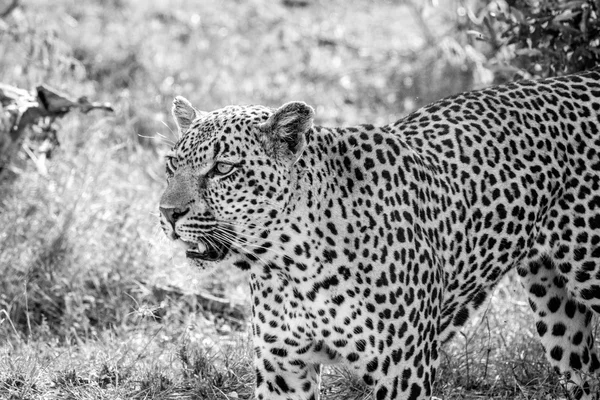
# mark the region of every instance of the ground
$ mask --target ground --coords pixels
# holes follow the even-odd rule
[[[195,1],[121,0],[83,2],[30,0],[0,22],[0,81],[29,89],[42,81],[77,96],[86,95],[96,101],[111,101],[117,112],[68,115],[56,128],[61,145],[46,156],[39,152],[39,142],[31,141],[0,180],[0,338],[7,338],[0,346],[0,397],[13,399],[250,398],[252,390],[248,337],[249,298],[244,276],[230,269],[203,273],[190,269],[163,237],[156,222],[158,198],[165,185],[163,157],[175,133],[168,112],[174,95],[183,95],[207,111],[229,104],[261,103],[275,107],[289,100],[303,100],[315,107],[318,125],[384,124],[441,97],[489,83],[489,74],[475,50],[464,45],[460,35],[448,36],[458,2],[429,8],[422,14],[405,2],[360,0],[348,8],[343,0],[250,0],[226,2],[215,0]],[[563,393],[544,360],[519,283],[510,275],[487,304],[487,308],[444,351],[442,370],[434,393],[446,399],[556,397]],[[329,368],[324,376],[324,399],[364,399],[370,395],[360,382],[341,369]]]

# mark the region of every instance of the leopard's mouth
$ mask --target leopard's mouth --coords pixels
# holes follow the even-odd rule
[[[225,258],[230,250],[231,244],[217,241],[214,239],[209,240],[196,243],[185,242],[188,247],[186,251],[186,256],[187,258],[205,261],[220,261]]]

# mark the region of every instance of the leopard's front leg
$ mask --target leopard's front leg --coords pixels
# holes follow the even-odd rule
[[[295,344],[291,338],[281,340],[276,335],[263,332],[259,325],[254,324],[254,361],[256,380],[255,399],[260,400],[319,400],[320,374],[320,365],[306,363],[286,349]]]
[[[254,363],[256,378],[255,399],[260,400],[319,400],[320,372],[319,360],[312,356],[314,344],[311,336],[307,332],[307,326],[303,323],[299,325],[294,323],[294,319],[300,311],[297,304],[288,300],[290,295],[285,290],[285,286],[279,285],[279,281],[270,281],[268,276],[259,276],[251,274],[251,286],[253,302],[252,311],[252,327],[254,351]],[[299,318],[304,321],[303,317]]]

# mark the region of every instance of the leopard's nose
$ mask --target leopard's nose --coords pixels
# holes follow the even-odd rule
[[[161,213],[169,223],[175,230],[175,224],[180,218],[184,216],[190,211],[189,207],[183,209],[175,207],[172,208],[168,207],[158,207]]]

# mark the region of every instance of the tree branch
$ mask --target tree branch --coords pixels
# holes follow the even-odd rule
[[[84,113],[97,109],[108,111],[114,111],[109,103],[102,103],[90,102],[85,96],[75,99],[68,95],[45,85],[39,85],[33,93],[16,87],[0,83],[0,174],[14,154],[18,150],[28,131],[28,127],[37,124],[43,117],[60,118],[73,109],[78,109]]]

